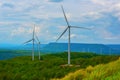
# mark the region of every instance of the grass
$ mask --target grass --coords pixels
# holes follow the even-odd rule
[[[70,73],[63,78],[59,79],[52,79],[55,80],[120,80],[120,57],[118,60],[111,62],[107,64],[100,64],[94,67],[90,66],[89,66],[85,69],[81,69],[76,71],[72,73]]]

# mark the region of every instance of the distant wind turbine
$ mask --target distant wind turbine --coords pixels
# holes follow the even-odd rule
[[[39,56],[39,60],[41,60],[40,55],[40,41],[37,36],[36,34],[35,36],[38,42],[37,45],[38,43],[38,50]]]
[[[34,61],[34,48],[35,36],[35,24],[34,27],[33,32],[32,39],[31,39],[27,41],[23,43],[26,44],[32,41],[32,61]]]
[[[100,48],[100,53],[102,56],[103,50],[103,48]]]
[[[111,48],[109,48],[109,55],[111,55]]]
[[[62,10],[65,20],[67,24],[67,27],[59,37],[56,41],[57,41],[64,35],[67,30],[68,30],[69,34],[68,35],[68,65],[70,65],[70,38],[71,32],[71,28],[78,28],[91,30],[89,28],[79,27],[75,26],[71,26],[68,21],[64,10],[63,6],[61,5]]]

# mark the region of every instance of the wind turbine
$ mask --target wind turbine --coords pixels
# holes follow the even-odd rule
[[[103,48],[100,48],[100,50],[101,56],[103,52]]]
[[[59,37],[56,41],[57,41],[64,35],[67,30],[68,30],[68,65],[70,65],[70,40],[71,42],[70,38],[71,32],[71,28],[78,28],[91,30],[89,28],[79,27],[75,26],[71,26],[68,21],[64,10],[63,6],[61,5],[62,10],[65,20],[67,24],[67,27]]]
[[[41,60],[40,55],[40,42],[36,34],[35,36],[38,42],[37,45],[38,43],[38,48],[39,60]]]
[[[35,26],[34,24],[33,32],[32,39],[31,39],[23,43],[26,44],[30,42],[32,42],[32,61],[34,61],[34,48],[35,36]]]

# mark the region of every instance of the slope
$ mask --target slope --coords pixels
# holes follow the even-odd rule
[[[85,69],[81,69],[76,71],[77,72],[71,73],[70,73],[63,78],[59,79],[52,79],[55,80],[120,80],[120,58],[116,61],[114,61],[107,64],[101,64],[94,67],[90,66]]]

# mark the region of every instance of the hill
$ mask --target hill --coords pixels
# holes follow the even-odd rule
[[[35,57],[35,61],[31,61],[31,56],[26,56],[16,57],[11,59],[5,60],[1,60],[0,63],[0,80],[49,80],[53,78],[61,78],[65,76],[66,75],[71,72],[75,72],[76,70],[83,69],[90,65],[94,66],[100,64],[105,64],[109,62],[117,60],[120,57],[118,56],[101,56],[96,54],[90,53],[82,53],[75,52],[71,53],[71,62],[73,66],[61,66],[67,64],[67,53],[52,54],[42,55],[41,59],[43,60],[39,61],[38,59],[38,56]],[[76,66],[76,65],[80,65],[81,66]]]
[[[88,43],[71,43],[71,51],[74,52],[91,52],[101,54],[108,54],[106,55],[117,54],[117,56],[120,52],[120,45],[118,44],[114,44],[110,45],[106,44],[94,44],[90,43],[92,44]],[[42,53],[54,53],[63,52],[67,51],[68,47],[68,44],[66,43],[51,43],[47,44],[40,44],[40,48]],[[0,49],[15,50],[27,50],[31,51],[32,49],[32,44],[20,45],[14,45],[8,44],[8,45],[6,44],[4,45],[0,45]],[[38,47],[35,43],[35,49],[37,52]]]
[[[110,46],[109,47],[115,50],[119,50],[120,52],[120,44],[110,44],[106,46]]]
[[[114,46],[110,45],[98,44],[94,44],[80,43],[71,43],[71,51],[74,52],[90,52],[102,54],[109,54],[107,55],[112,54],[119,54],[120,53],[120,47],[120,46],[117,46],[117,48],[119,48],[119,49],[118,49],[113,48],[117,45],[112,45]],[[64,52],[68,50],[68,44],[66,43],[49,43],[49,44],[42,48],[42,52],[49,52],[53,53],[58,52]]]
[[[94,67],[90,66],[85,69],[81,69],[76,71],[77,72],[70,73],[63,78],[59,79],[53,79],[56,80],[120,80],[120,58],[116,61],[114,61],[107,64],[101,64]]]

